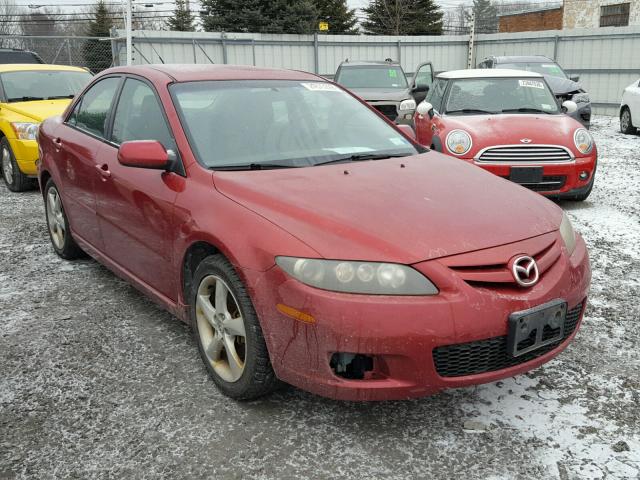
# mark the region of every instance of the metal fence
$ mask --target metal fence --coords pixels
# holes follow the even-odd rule
[[[440,36],[416,36],[282,35],[235,33],[136,31],[134,35],[134,64],[156,63],[227,63],[297,69],[314,72],[331,78],[341,61],[347,58],[354,60],[379,60],[390,58],[399,61],[407,72],[412,72],[419,63],[430,60],[437,71],[466,68],[470,52],[468,35]],[[525,55],[542,54],[554,59],[570,73],[581,76],[581,82],[591,96],[596,113],[616,115],[622,90],[640,76],[640,27],[611,28],[476,35],[472,52],[472,65],[489,55]],[[124,32],[118,31],[112,42],[116,63],[125,64]]]

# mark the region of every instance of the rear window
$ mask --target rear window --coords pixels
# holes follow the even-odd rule
[[[403,71],[400,67],[391,65],[388,66],[382,65],[380,66],[374,66],[344,67],[340,69],[336,82],[348,88],[366,88],[389,89],[404,89],[408,88],[407,81]]]
[[[0,52],[0,64],[39,64],[43,63],[36,55],[30,52],[8,52]]]

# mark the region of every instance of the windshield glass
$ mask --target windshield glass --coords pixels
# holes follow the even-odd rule
[[[467,114],[500,113],[506,112],[513,113],[530,113],[534,112],[553,113],[558,113],[558,106],[553,95],[542,78],[484,78],[480,79],[465,79],[453,80],[447,100],[445,114]]]
[[[514,63],[498,64],[498,67],[502,69],[507,69],[524,70],[561,78],[568,78],[560,66],[554,63],[526,63]]]
[[[356,156],[382,155],[391,156],[417,154],[416,149],[404,137],[377,115],[350,95],[334,85],[320,82],[278,81],[203,81],[174,84],[170,89],[192,148],[201,163],[209,168],[260,165],[267,166],[276,164],[291,167],[310,166]]]
[[[5,96],[8,102],[50,99],[61,98],[70,98],[81,90],[88,83],[92,76],[89,72],[71,71],[17,71],[15,72],[7,72],[0,74],[0,80],[4,89]]]
[[[408,88],[407,81],[402,69],[400,67],[391,65],[387,66],[382,65],[378,66],[362,66],[354,67],[350,66],[341,68],[336,82],[348,88],[366,88],[389,89],[404,89]]]

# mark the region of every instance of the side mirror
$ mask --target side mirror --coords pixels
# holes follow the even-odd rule
[[[404,135],[412,139],[412,140],[416,141],[416,134],[414,130],[411,126],[404,124],[398,124],[400,125],[396,125],[397,129],[401,131]]]
[[[430,87],[427,85],[421,84],[423,85],[417,84],[415,85],[413,85],[412,89],[411,89],[413,93],[426,93],[429,91]]]
[[[570,100],[567,100],[562,103],[562,108],[564,112],[565,113],[570,114],[576,111],[577,111],[578,108],[576,103]]]
[[[160,142],[153,140],[137,140],[122,143],[119,148],[117,156],[119,163],[125,166],[140,168],[166,170],[171,164],[170,154],[166,151],[164,147]]]
[[[571,75],[573,76],[569,76],[569,79],[575,82],[579,82],[580,78],[580,75]]]
[[[416,112],[419,116],[423,117],[427,114],[431,119],[433,116],[433,105],[428,102],[424,101],[417,105]]]

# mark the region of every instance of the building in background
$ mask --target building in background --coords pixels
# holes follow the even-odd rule
[[[640,26],[640,0],[564,0],[563,28],[567,29],[582,28],[614,27],[619,26]]]
[[[499,32],[517,32],[530,31],[553,30],[559,30],[563,28],[563,6],[554,6],[552,7],[543,8],[533,11],[525,11],[510,13],[512,12],[499,15]]]

